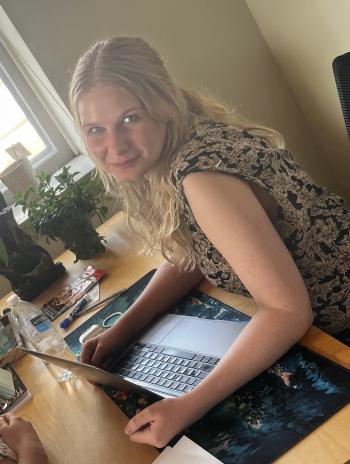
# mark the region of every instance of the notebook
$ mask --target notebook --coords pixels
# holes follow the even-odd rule
[[[179,396],[190,391],[208,375],[228,349],[249,321],[233,321],[202,319],[195,317],[172,314],[165,314],[147,328],[143,333],[111,367],[108,371],[96,367],[31,350],[20,348],[24,351],[42,359],[46,362],[51,362],[71,371],[77,375],[96,383],[115,387],[121,390],[149,391],[163,398]]]

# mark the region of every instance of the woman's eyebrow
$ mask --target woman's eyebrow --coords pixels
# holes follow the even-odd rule
[[[143,111],[143,108],[140,106],[133,106],[122,112],[117,118],[120,121],[128,114],[136,110]],[[82,125],[82,128],[86,128],[95,126],[99,126],[101,123],[102,122],[93,121],[89,121]]]

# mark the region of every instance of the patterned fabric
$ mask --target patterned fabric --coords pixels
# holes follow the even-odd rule
[[[350,212],[344,205],[344,200],[327,189],[316,185],[312,180],[296,163],[288,151],[268,148],[263,140],[245,131],[234,129],[223,124],[201,119],[192,133],[190,139],[180,150],[172,166],[172,178],[178,194],[178,198],[185,222],[191,232],[198,265],[202,272],[211,283],[228,291],[249,295],[243,284],[222,255],[218,252],[198,226],[184,195],[181,182],[188,173],[203,171],[214,171],[236,176],[266,191],[275,201],[277,205],[277,217],[271,221],[290,252],[306,284],[315,316],[315,324],[350,346],[350,268],[349,264],[350,246],[349,230]]]

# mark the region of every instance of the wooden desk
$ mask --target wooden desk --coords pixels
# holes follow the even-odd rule
[[[133,444],[122,432],[128,420],[102,390],[76,377],[65,384],[58,384],[48,375],[41,361],[28,355],[16,362],[14,366],[33,395],[33,399],[19,410],[19,414],[33,423],[47,450],[50,464],[150,464],[157,457],[157,452],[150,446]],[[77,277],[89,263],[108,271],[108,277],[101,282],[101,298],[121,288],[129,286],[149,271],[159,265],[162,260],[160,256],[148,257],[137,255],[135,247],[122,223],[123,216],[119,213],[100,227],[100,233],[107,238],[107,249],[105,254],[91,261],[74,263],[74,256],[67,251],[58,258],[66,266],[68,273],[35,300],[38,305],[46,302],[63,287]],[[350,405],[348,405],[274,462],[281,464],[342,464],[350,458],[349,426],[350,422]],[[349,368],[350,368],[350,349],[313,326],[303,340],[304,345]],[[255,308],[252,299],[227,293],[205,282],[198,288],[214,297],[250,315],[254,314]],[[63,336],[73,330],[93,313],[89,313],[73,322],[67,332],[60,331]],[[6,306],[6,297],[0,300],[0,310]],[[55,323],[57,327],[63,315]]]

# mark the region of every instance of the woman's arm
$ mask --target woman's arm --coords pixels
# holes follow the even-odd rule
[[[146,409],[128,423],[126,430],[133,440],[163,446],[179,431],[205,414],[209,409],[267,368],[302,337],[312,322],[312,313],[308,296],[303,280],[291,256],[250,187],[237,178],[215,173],[195,173],[187,176],[184,181],[184,191],[197,222],[210,241],[226,259],[255,300],[259,311],[241,333],[224,357],[208,377],[189,393],[179,398],[159,402]],[[149,426],[140,430],[147,422]],[[177,413],[171,418],[171,412]]]
[[[198,285],[203,278],[203,276],[197,267],[193,272],[178,273],[173,266],[167,262],[163,262],[157,270],[145,289],[139,297],[131,306],[119,321],[112,328],[84,343],[81,358],[82,362],[99,366],[111,355],[119,352],[124,349],[131,340],[158,315],[168,310],[192,289]]]

